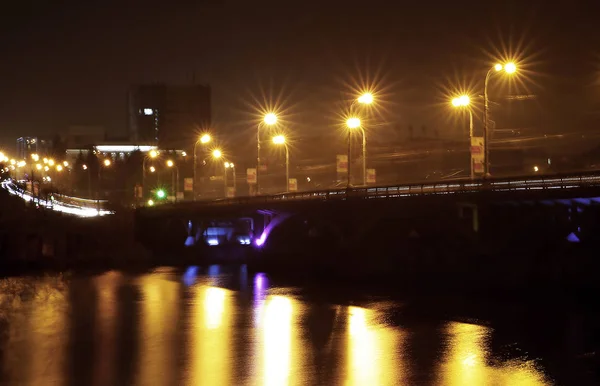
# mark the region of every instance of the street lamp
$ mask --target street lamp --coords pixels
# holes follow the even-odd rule
[[[212,151],[212,157],[216,159],[217,159],[221,158],[222,154],[221,150],[217,149],[216,149]]]
[[[285,136],[281,135],[276,135],[272,140],[274,144],[279,145],[283,145],[285,149],[286,157],[286,192],[289,192],[289,149]]]
[[[142,198],[144,195],[144,191],[146,187],[145,185],[146,171],[146,163],[147,159],[155,159],[159,155],[158,151],[154,150],[152,150],[143,158],[142,167]],[[155,170],[151,170],[152,172]]]
[[[266,114],[263,119],[264,120],[258,123],[257,130],[257,157],[256,180],[256,194],[259,195],[259,183],[258,178],[260,166],[260,128],[263,123],[267,125],[267,126],[271,126],[277,123],[278,119],[275,113],[271,112]]]
[[[472,110],[470,106],[470,97],[467,95],[462,95],[452,99],[451,103],[452,103],[453,107],[458,108],[466,108],[469,114],[469,135],[470,141],[473,136],[473,117]],[[473,161],[471,160],[470,174],[472,179],[474,178]],[[470,142],[468,146],[471,146]]]
[[[350,152],[351,148],[350,137],[350,133],[352,130],[359,129],[362,135],[362,158],[363,185],[366,186],[367,185],[366,176],[366,135],[365,131],[362,126],[360,119],[356,117],[351,117],[347,119],[346,124],[347,128],[349,129],[347,138],[348,142],[348,152],[347,156],[348,160],[347,165],[348,180],[347,182],[349,188],[350,184],[350,163],[351,165],[350,158],[351,154]]]
[[[172,183],[172,189],[175,199],[177,199],[177,195],[179,186],[179,169],[172,160],[168,160],[166,163],[167,167],[171,168],[175,168],[175,173],[172,173],[173,182]]]
[[[193,199],[196,200],[197,192],[197,156],[197,148],[198,144],[205,145],[211,142],[212,138],[209,134],[202,134],[198,140],[194,145],[193,152]]]
[[[489,139],[488,116],[489,107],[488,106],[488,83],[490,78],[492,74],[497,73],[503,71],[510,75],[516,72],[517,68],[515,62],[508,62],[504,64],[498,63],[488,70],[485,78],[484,87],[484,118],[483,116],[484,124],[484,176],[486,177],[490,176],[489,159]]]
[[[366,92],[357,98],[357,102],[363,104],[372,104],[374,100],[373,94],[369,92]]]

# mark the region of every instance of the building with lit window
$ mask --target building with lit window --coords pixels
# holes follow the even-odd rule
[[[51,152],[52,148],[52,141],[48,139],[44,139],[36,137],[21,137],[17,139],[16,145],[17,147],[16,151],[16,155],[18,159],[26,159],[30,158],[31,154],[47,155]]]
[[[155,145],[162,149],[178,149],[190,147],[194,142],[200,129],[211,127],[211,91],[208,85],[175,85],[153,84],[135,86],[130,89],[128,99],[129,132],[131,141],[141,144]]]

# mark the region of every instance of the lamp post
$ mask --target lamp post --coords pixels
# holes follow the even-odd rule
[[[179,187],[179,168],[172,160],[168,160],[166,164],[168,168],[173,168],[176,170],[175,171],[172,175],[172,191],[176,201],[177,199],[177,195]]]
[[[289,173],[289,149],[285,136],[281,135],[276,135],[272,140],[274,144],[279,145],[283,145],[285,149],[286,158],[286,192],[289,192],[289,178],[290,180]]]
[[[222,155],[223,155],[221,150],[219,149],[214,149],[211,154],[214,160],[218,160],[221,159]],[[224,176],[223,174],[224,185],[225,197],[226,195],[226,178],[225,165],[224,167]]]
[[[489,80],[492,74],[504,71],[508,74],[513,74],[516,70],[516,66],[514,62],[509,62],[503,65],[499,63],[489,69],[486,75],[484,85],[484,115],[483,119],[484,127],[484,173],[485,177],[490,177],[489,156],[489,139],[488,116],[489,109],[488,104],[488,86]]]
[[[267,113],[257,127],[257,158],[256,181],[256,194],[259,195],[259,181],[260,157],[260,130],[263,123],[269,126],[276,124],[278,119],[275,113]]]
[[[466,108],[469,114],[469,140],[470,141],[473,136],[473,117],[472,110],[470,107],[470,97],[467,95],[462,95],[452,99],[451,104],[456,108]],[[472,180],[474,177],[474,173],[473,162],[471,158],[470,163],[470,175]],[[469,142],[469,147],[472,144]]]
[[[362,136],[362,157],[363,161],[362,165],[363,173],[363,185],[367,186],[366,185],[366,134],[363,128],[362,128],[360,119],[356,117],[351,117],[346,121],[346,125],[348,129],[348,134],[347,138],[348,144],[348,155],[347,153],[348,160],[348,164],[347,168],[348,178],[347,187],[350,188],[350,178],[351,174],[350,169],[351,144],[350,139],[350,132],[355,129],[360,129]]]
[[[101,180],[101,176],[102,166],[106,167],[107,168],[111,166],[111,162],[110,159],[105,159],[98,167],[98,184],[96,193],[97,201],[97,210],[99,215],[100,209],[100,198]]]
[[[193,199],[196,200],[197,196],[197,148],[199,144],[204,145],[210,143],[212,139],[209,134],[203,134],[199,139],[194,145],[193,152]]]
[[[363,185],[366,186],[367,185],[366,164],[366,133],[362,123],[359,118],[355,118],[359,121],[354,120],[350,123],[348,119],[348,129],[360,128],[362,135],[362,167]],[[367,105],[371,105],[374,101],[375,98],[371,92],[364,92],[357,98],[353,102],[351,106],[351,113],[354,114],[353,109],[356,104]],[[348,166],[350,163],[350,152],[348,155]],[[350,132],[348,135],[348,140],[350,140]],[[359,126],[349,127],[356,125],[357,122]]]
[[[146,189],[145,183],[146,169],[146,163],[147,159],[155,159],[159,155],[158,151],[154,150],[152,150],[144,157],[143,161],[142,170],[142,198],[145,196],[144,193]]]
[[[234,163],[229,162],[225,162],[224,165],[224,176],[225,194],[227,197],[227,182],[226,184],[227,178],[227,169],[232,169],[232,173],[233,185],[234,192],[236,192],[236,174],[235,167]]]

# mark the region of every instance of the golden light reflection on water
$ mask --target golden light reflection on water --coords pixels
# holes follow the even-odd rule
[[[288,297],[278,296],[274,296],[268,300],[265,308],[264,317],[263,337],[264,341],[263,345],[264,359],[264,385],[285,385],[289,384],[291,358],[292,302]]]
[[[98,330],[97,337],[97,347],[95,373],[93,380],[95,385],[102,385],[113,384],[115,367],[114,359],[116,356],[116,320],[118,316],[118,311],[117,292],[122,279],[122,274],[117,272],[109,272],[94,279],[98,296],[96,317]]]
[[[190,358],[187,385],[224,385],[231,384],[232,357],[235,353],[231,343],[232,317],[232,295],[231,291],[216,287],[205,287],[199,286],[194,288],[191,312],[190,335]]]
[[[405,376],[403,357],[399,352],[402,344],[404,333],[398,329],[376,323],[376,311],[358,307],[348,307],[348,336],[347,351],[348,361],[345,385],[391,385],[402,384]]]
[[[142,298],[140,321],[140,357],[138,365],[138,372],[137,385],[165,385],[173,383],[173,373],[176,369],[176,359],[175,350],[178,314],[179,296],[179,283],[170,281],[156,273],[143,277],[140,281],[140,287],[142,294]]]
[[[440,385],[483,385],[492,383],[500,385],[521,386],[534,386],[550,384],[545,379],[543,374],[535,366],[533,361],[500,363],[496,366],[491,366],[488,354],[488,340],[492,330],[488,327],[466,323],[450,322],[447,329],[449,350],[442,366]]]

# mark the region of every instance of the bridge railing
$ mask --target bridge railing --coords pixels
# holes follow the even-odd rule
[[[576,175],[556,175],[499,179],[449,180],[433,182],[373,187],[352,187],[348,189],[337,189],[317,191],[295,192],[261,196],[253,196],[232,198],[201,202],[196,204],[213,206],[220,205],[249,204],[288,201],[313,200],[330,201],[352,199],[395,198],[429,195],[442,195],[484,192],[495,192],[554,189],[567,189],[594,186],[600,186],[600,172]]]

